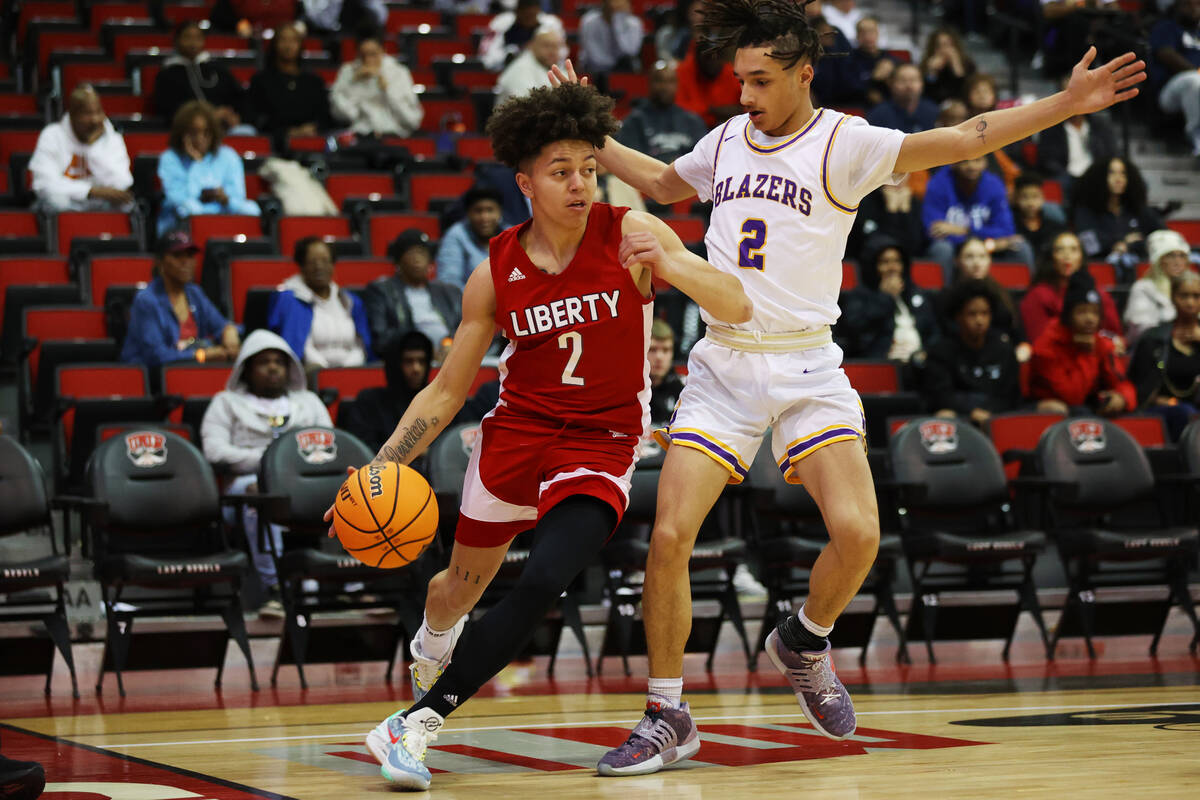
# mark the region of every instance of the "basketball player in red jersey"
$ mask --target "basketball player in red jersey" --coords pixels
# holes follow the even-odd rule
[[[595,148],[617,127],[610,100],[589,87],[570,85],[535,90],[498,107],[487,124],[497,158],[517,170],[517,183],[532,205],[532,219],[491,239],[489,257],[475,269],[464,288],[463,315],[453,347],[434,381],[415,398],[375,461],[409,462],[425,450],[462,404],[498,325],[510,341],[502,358],[499,404],[486,416],[464,480],[462,506],[449,567],[430,580],[424,624],[413,641],[415,704],[385,720],[368,735],[367,743],[387,778],[403,788],[426,789],[431,779],[423,756],[447,717],[522,650],[540,620],[578,573],[593,560],[626,509],[636,446],[649,421],[648,345],[652,314],[652,274],[676,286],[716,318],[737,324],[750,318],[751,304],[738,281],[687,251],[669,227],[653,216],[592,201],[596,186]],[[463,616],[474,606],[498,570],[514,535],[533,528],[536,536],[530,557],[515,588],[472,627],[450,661]]]

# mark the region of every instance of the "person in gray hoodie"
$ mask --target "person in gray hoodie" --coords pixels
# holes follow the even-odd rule
[[[214,397],[205,414],[201,426],[201,442],[206,459],[227,477],[226,494],[253,493],[257,491],[257,472],[262,455],[273,440],[287,430],[310,426],[333,427],[328,411],[318,396],[306,388],[304,369],[284,338],[264,328],[251,333],[244,342],[224,390]],[[244,529],[256,569],[268,599],[260,611],[261,616],[282,616],[277,575],[271,552],[259,550],[256,511],[247,507],[243,519]],[[270,534],[276,551],[282,551],[281,527],[271,526]],[[227,521],[234,523],[234,509],[227,509]]]

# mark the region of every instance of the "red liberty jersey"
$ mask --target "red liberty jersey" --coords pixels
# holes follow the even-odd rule
[[[500,360],[501,386],[498,407],[526,417],[641,437],[648,423],[650,387],[647,357],[653,297],[645,298],[618,259],[622,220],[627,209],[593,202],[582,242],[567,268],[554,276],[535,267],[520,243],[520,236],[531,226],[531,220],[503,232],[490,240],[490,264],[497,300],[496,321],[510,341]]]

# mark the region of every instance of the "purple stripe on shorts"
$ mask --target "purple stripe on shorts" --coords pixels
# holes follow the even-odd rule
[[[804,442],[792,446],[788,451],[789,459],[794,459],[799,457],[806,451],[814,447],[831,438],[848,435],[860,436],[858,431],[849,427],[834,428]]]
[[[736,456],[707,439],[695,434],[686,432],[668,432],[671,440],[681,440],[697,444],[715,455],[723,461],[740,476],[744,478],[748,472],[741,467]]]

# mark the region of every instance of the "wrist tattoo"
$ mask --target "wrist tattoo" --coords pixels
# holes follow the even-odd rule
[[[405,428],[398,443],[394,446],[385,443],[371,463],[381,463],[392,462],[403,463],[416,446],[431,428],[436,428],[439,421],[438,417],[433,417],[428,421],[423,418],[416,419],[409,427]]]

